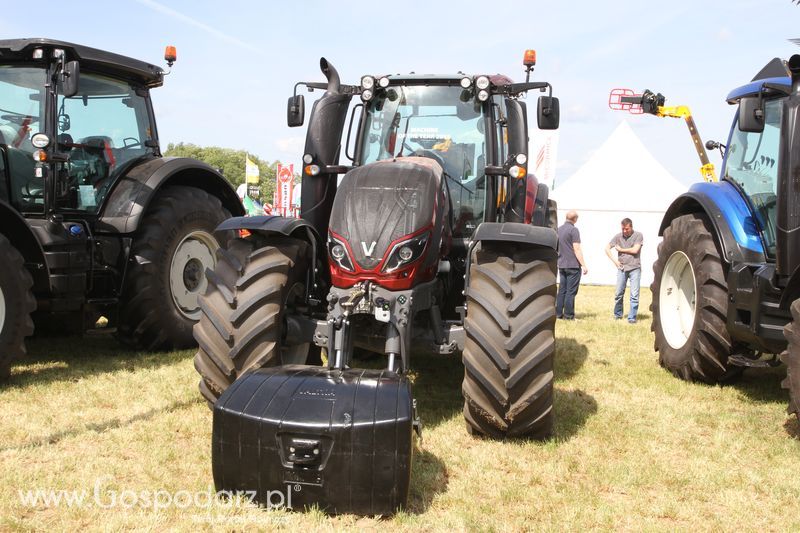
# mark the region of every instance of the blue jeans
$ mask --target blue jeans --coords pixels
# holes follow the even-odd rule
[[[560,280],[556,302],[556,316],[560,318],[573,319],[575,315],[574,306],[575,297],[578,291],[581,275],[581,268],[559,268]]]
[[[623,301],[628,280],[630,280],[630,308],[628,318],[629,322],[636,320],[638,310],[639,300],[641,268],[628,271],[618,270],[615,296],[614,315],[615,318],[622,318],[623,314]]]

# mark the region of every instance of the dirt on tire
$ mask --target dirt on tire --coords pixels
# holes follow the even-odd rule
[[[556,250],[515,245],[482,243],[474,252],[467,292],[467,313],[465,321],[466,343],[462,356],[465,372],[462,388],[464,399],[464,417],[472,433],[497,438],[516,437],[544,439],[551,435],[553,424],[553,376],[556,281]]]
[[[119,321],[116,336],[119,341],[134,348],[154,351],[191,348],[196,345],[192,335],[192,327],[197,321],[185,315],[174,301],[170,281],[170,270],[175,253],[186,236],[198,231],[211,236],[215,243],[214,229],[230,215],[217,198],[196,187],[174,186],[165,190],[152,202],[134,238],[119,309]],[[225,245],[224,241],[216,246]]]
[[[659,353],[659,364],[677,377],[689,381],[697,381],[712,384],[725,380],[730,374],[728,362],[732,344],[727,328],[728,293],[725,270],[721,258],[721,254],[713,235],[711,225],[703,216],[696,214],[687,214],[674,219],[664,233],[662,242],[658,245],[658,257],[654,265],[654,280],[651,286],[652,298],[651,310],[653,317],[651,329],[655,335],[654,349]],[[685,254],[692,268],[695,281],[695,302],[694,321],[689,336],[679,349],[670,345],[663,330],[660,302],[660,293],[665,266],[670,257],[679,252]]]
[[[307,268],[308,243],[296,239],[281,238],[270,240],[268,245],[260,246],[255,239],[237,239],[226,249],[220,249],[215,270],[208,274],[208,292],[199,299],[202,312],[200,320],[194,327],[194,335],[199,347],[193,364],[201,377],[199,388],[202,395],[211,405],[240,376],[247,370],[279,365],[282,361],[281,353],[284,328],[285,305],[291,292],[304,287]]]

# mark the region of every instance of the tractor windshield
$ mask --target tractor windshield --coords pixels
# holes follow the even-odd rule
[[[0,66],[0,151],[5,152],[4,158],[0,152],[0,198],[10,202],[22,211],[30,212],[43,211],[43,179],[34,176],[34,163],[32,155],[35,149],[31,143],[31,135],[44,130],[44,89],[46,82],[46,70],[41,68]]]
[[[485,195],[484,168],[486,164],[486,143],[482,107],[472,94],[458,86],[425,86],[406,85],[389,87],[366,104],[366,123],[361,148],[362,164],[401,156],[421,156],[437,160],[444,170],[449,188],[455,224],[453,231],[456,237],[468,237],[483,218]]]
[[[58,143],[59,150],[69,156],[69,161],[63,164],[59,172],[60,189],[64,193],[57,199],[60,208],[96,212],[116,179],[134,161],[155,153],[152,131],[145,97],[137,93],[136,89],[126,82],[89,73],[81,73],[78,94],[71,98],[58,97],[57,113]]]
[[[737,184],[749,199],[759,224],[768,255],[774,257],[776,249],[775,234],[777,198],[777,183],[781,112],[783,104],[783,99],[774,99],[765,102],[765,126],[763,132],[742,132],[737,126],[734,130],[729,145],[726,157],[725,178]]]

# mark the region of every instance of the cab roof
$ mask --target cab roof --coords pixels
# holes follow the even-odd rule
[[[765,84],[784,86],[788,89],[791,87],[791,80],[789,76],[789,72],[784,61],[779,58],[773,58],[754,76],[750,83],[739,87],[730,92],[726,99],[729,104],[734,104],[744,97],[758,95],[763,89]]]
[[[68,42],[44,38],[0,39],[0,64],[37,61],[32,58],[33,50],[39,48],[50,50],[58,48],[65,51],[67,61],[76,60],[81,61],[81,68],[122,78],[137,82],[147,87],[158,87],[163,84],[164,70],[154,65],[135,59],[103,50]]]

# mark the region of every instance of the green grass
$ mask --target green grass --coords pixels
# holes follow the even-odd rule
[[[415,389],[425,427],[415,457],[409,509],[391,518],[329,517],[318,511],[299,513],[265,511],[252,506],[201,508],[99,508],[93,501],[94,484],[100,479],[100,503],[107,504],[113,491],[206,491],[212,482],[210,466],[211,413],[199,398],[191,350],[166,354],[140,354],[124,350],[109,338],[32,339],[28,358],[13,369],[11,381],[0,388],[0,530],[163,529],[357,529],[500,530],[643,530],[799,530],[800,522],[800,447],[797,422],[785,414],[787,395],[780,387],[784,369],[749,371],[732,386],[714,387],[680,382],[658,366],[650,332],[649,291],[644,291],[639,324],[611,320],[612,289],[601,287],[582,287],[578,296],[578,322],[557,324],[555,438],[546,442],[497,442],[468,436],[461,414],[460,382],[463,371],[458,358],[421,355],[414,359]],[[86,490],[91,503],[80,507],[23,505],[17,490]]]

